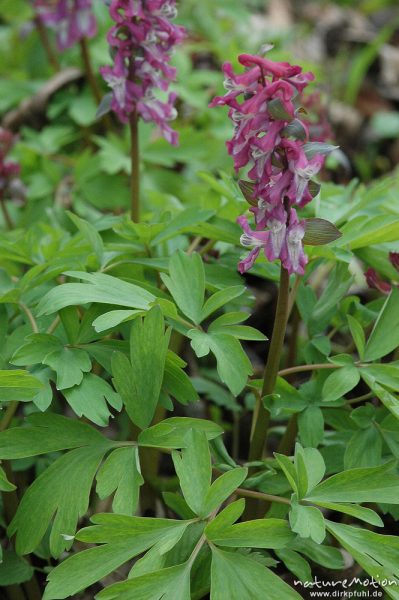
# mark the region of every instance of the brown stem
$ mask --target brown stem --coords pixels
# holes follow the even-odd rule
[[[4,416],[0,422],[0,432],[6,430],[9,426],[11,422],[13,417],[18,409],[19,403],[18,401],[12,401],[14,402],[10,402],[5,412]]]
[[[203,247],[199,252],[199,253],[201,256],[205,256],[209,251],[213,249],[217,242],[217,240],[209,240]]]
[[[290,455],[294,447],[297,434],[298,430],[298,414],[293,414],[288,423],[283,436],[278,446],[278,453],[288,455]]]
[[[4,588],[6,592],[6,596],[7,600],[26,600],[26,597],[22,588],[20,585],[14,585],[10,586],[7,586]]]
[[[55,53],[51,44],[45,27],[40,18],[38,16],[34,18],[39,37],[42,45],[46,53],[49,62],[55,71],[60,71],[60,64]]]
[[[298,310],[296,306],[294,306],[291,321],[290,319],[291,330],[287,354],[286,367],[289,368],[293,367],[295,365],[297,353],[297,346],[300,324],[300,315]]]
[[[260,397],[257,400],[253,417],[249,456],[249,462],[262,459],[270,416],[263,403],[263,398],[273,393],[278,373],[278,369],[282,352],[287,322],[288,316],[289,288],[289,272],[281,265],[280,283],[273,331],[266,365],[264,373],[263,385]]]
[[[283,504],[289,505],[291,504],[290,500],[285,498],[273,495],[258,492],[251,490],[247,490],[242,488],[238,488],[235,493],[236,493],[240,496],[269,502],[277,502]]]
[[[8,230],[13,230],[14,228],[14,224],[8,211],[7,207],[6,202],[2,196],[0,196],[0,203],[1,209],[6,226]]]
[[[323,363],[319,364],[315,364],[295,366],[281,370],[277,374],[282,377],[288,376],[295,373],[311,371],[322,369],[333,369],[342,368],[342,365],[338,365],[330,363]]]
[[[35,333],[39,333],[39,329],[35,319],[31,311],[24,303],[20,302],[19,305],[20,307],[27,317],[31,326],[33,332]]]
[[[103,97],[102,96],[101,91],[98,84],[97,80],[94,74],[91,61],[89,48],[87,38],[83,37],[80,42],[80,46],[82,59],[86,76],[94,98],[99,105]]]
[[[373,392],[369,392],[360,396],[347,400],[346,404],[349,405],[351,405],[373,398],[375,394]]]
[[[295,295],[298,288],[299,277],[297,277],[293,289],[290,294],[290,306],[292,311],[291,326],[291,330],[286,365],[288,369],[295,365],[297,353],[297,349],[299,330],[301,320],[299,311],[295,303],[295,296],[293,300],[293,292],[295,289]],[[297,414],[293,414],[288,421],[287,426],[278,447],[278,452],[284,454],[290,454],[294,446],[298,430]],[[292,375],[287,377],[289,382],[292,376]]]
[[[131,145],[131,217],[132,221],[138,223],[140,220],[140,180],[139,149],[138,126],[138,115],[136,110],[131,114],[130,121]]]

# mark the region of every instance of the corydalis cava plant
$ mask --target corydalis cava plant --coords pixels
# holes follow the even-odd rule
[[[97,31],[97,26],[95,17],[92,10],[92,0],[34,0],[34,6],[38,18],[49,28],[55,30],[58,50],[63,51],[73,46],[84,38],[93,38]]]
[[[305,235],[305,222],[298,219],[296,207],[303,207],[313,198],[310,183],[325,162],[323,155],[308,152],[307,143],[310,139],[308,122],[300,118],[305,111],[301,107],[301,97],[304,89],[314,77],[312,73],[303,73],[301,67],[282,62],[275,62],[262,57],[243,54],[237,59],[247,69],[240,75],[235,74],[230,63],[224,65],[226,95],[213,99],[211,106],[230,106],[229,116],[234,124],[234,135],[227,145],[229,153],[233,158],[236,171],[249,165],[251,211],[255,219],[255,232],[251,229],[246,216],[241,216],[238,221],[244,231],[240,242],[245,246],[252,248],[248,256],[238,264],[242,274],[252,267],[262,249],[269,261],[280,259],[284,268],[290,273],[303,274],[307,259],[303,249],[303,239]]]
[[[167,123],[177,115],[174,108],[175,94],[171,93],[165,102],[155,96],[157,90],[167,92],[171,81],[175,79],[176,69],[169,64],[173,48],[182,41],[185,35],[185,29],[172,23],[177,13],[174,0],[111,0],[109,8],[111,16],[115,24],[110,30],[107,38],[111,48],[114,64],[100,69],[102,76],[112,90],[112,100],[111,107],[122,122],[127,123],[134,112],[147,122],[152,122],[158,125],[163,136],[169,143],[178,144],[178,135]]]

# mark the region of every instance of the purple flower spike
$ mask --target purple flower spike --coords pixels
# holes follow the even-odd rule
[[[309,184],[322,167],[325,159],[321,154],[308,158],[305,145],[310,139],[311,124],[300,117],[307,112],[298,110],[301,104],[303,90],[314,77],[312,73],[302,73],[301,67],[284,62],[276,62],[263,57],[243,54],[238,57],[239,61],[246,69],[242,74],[235,74],[230,63],[223,65],[226,94],[215,98],[211,103],[211,107],[227,105],[234,128],[233,138],[227,142],[228,153],[233,157],[235,171],[249,165],[248,175],[253,191],[250,211],[255,215],[256,232],[250,229],[247,220],[243,217],[238,220],[244,231],[240,243],[253,248],[247,258],[239,264],[240,273],[249,270],[262,249],[268,260],[281,260],[284,267],[291,273],[303,274],[307,259],[303,251],[304,224],[299,221],[294,207],[302,207],[313,199]],[[323,122],[323,133],[328,131]],[[314,95],[313,104],[318,99]]]
[[[63,51],[71,47],[80,41],[85,37],[90,38],[94,37],[97,31],[96,19],[92,10],[92,0],[34,0],[34,5],[37,15],[46,26],[54,30],[56,34],[57,46],[59,51]]]
[[[136,111],[144,121],[155,123],[166,140],[172,144],[178,144],[178,134],[171,129],[169,122],[176,117],[174,106],[176,95],[171,93],[165,98],[160,99],[157,89],[167,93],[170,83],[175,79],[176,69],[170,66],[171,53],[176,45],[182,42],[185,36],[185,29],[171,22],[177,15],[175,0],[110,0],[110,15],[115,24],[108,33],[108,41],[112,49],[113,65],[101,68],[100,72],[112,91],[112,109],[123,123],[128,122],[132,113]]]

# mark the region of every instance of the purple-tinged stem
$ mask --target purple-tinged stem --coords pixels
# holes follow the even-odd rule
[[[41,43],[44,49],[50,64],[56,72],[60,70],[60,64],[49,39],[46,28],[43,24],[40,18],[37,16],[34,20]]]
[[[91,89],[94,98],[97,104],[100,104],[102,97],[101,91],[99,87],[98,83],[93,71],[87,39],[88,38],[83,37],[80,41],[81,56],[87,80]]]
[[[131,114],[130,121],[131,147],[131,217],[132,221],[138,223],[140,220],[140,161],[139,148],[138,125],[138,115],[136,110]]]

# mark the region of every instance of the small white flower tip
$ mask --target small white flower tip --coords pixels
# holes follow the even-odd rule
[[[262,45],[260,49],[260,54],[265,54],[267,53],[274,48],[274,44],[270,43],[266,43]]]

